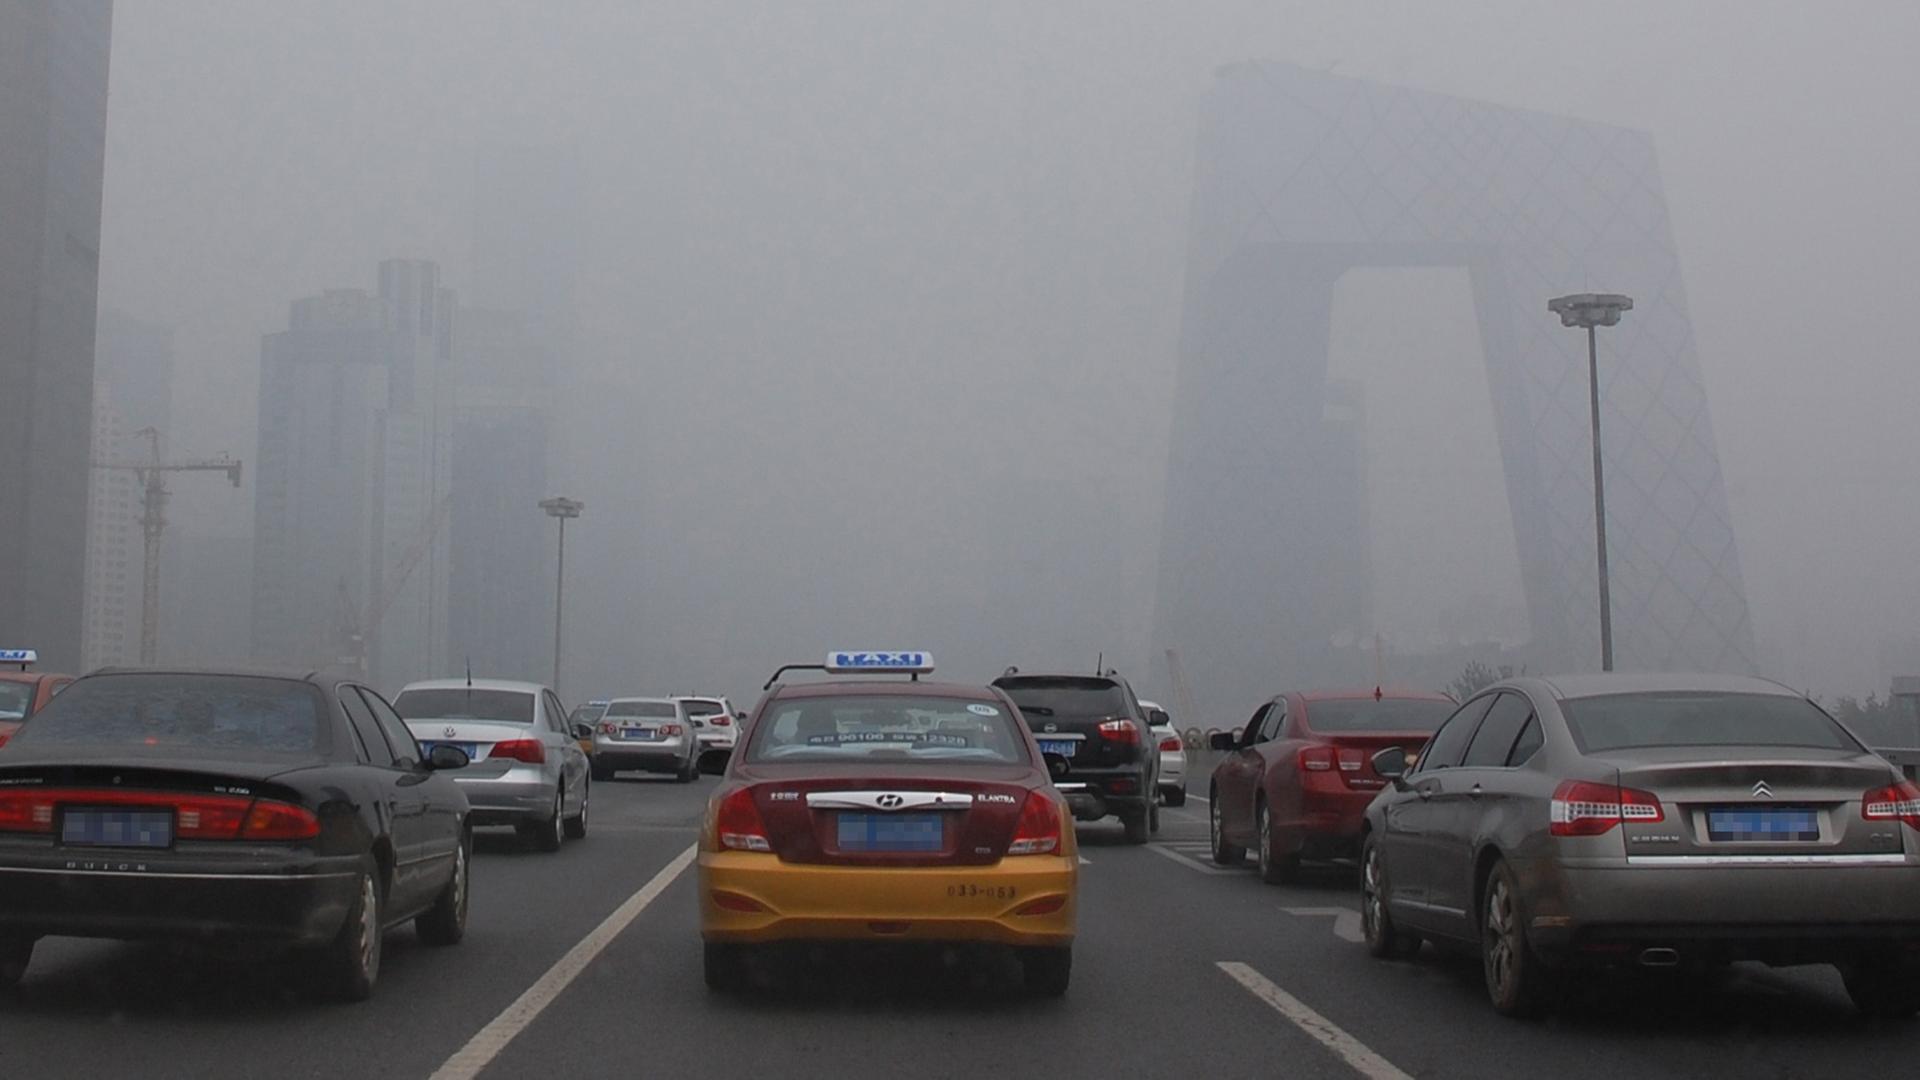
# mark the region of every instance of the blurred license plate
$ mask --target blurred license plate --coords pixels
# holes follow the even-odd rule
[[[1073,740],[1053,740],[1042,738],[1038,740],[1038,744],[1043,754],[1053,754],[1070,759],[1075,756],[1077,752],[1078,742]]]
[[[1763,807],[1713,810],[1708,811],[1709,839],[1716,841],[1818,841],[1820,837],[1818,813],[1813,809],[1790,807]]]
[[[71,845],[161,848],[170,846],[173,836],[173,812],[169,810],[69,809],[62,816],[61,843]]]
[[[659,729],[654,727],[622,727],[621,732],[621,737],[626,740],[639,741],[656,741],[659,737]]]
[[[847,852],[938,852],[944,849],[944,815],[937,813],[907,813],[887,814],[843,813],[838,815],[837,836],[839,850]]]
[[[471,759],[477,756],[477,747],[476,743],[439,741],[419,741],[423,755],[431,755],[435,748],[442,746],[449,746],[459,749]]]

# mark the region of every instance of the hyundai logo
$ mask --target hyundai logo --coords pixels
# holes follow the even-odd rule
[[[884,809],[896,809],[903,805],[905,800],[900,794],[888,793],[877,797],[875,802],[878,807]]]
[[[1770,787],[1764,779],[1755,783],[1751,790],[1752,797],[1771,799],[1774,797]]]
[[[1058,731],[1058,727],[1057,724],[1049,722],[1044,725],[1043,731],[1049,733],[1054,733]]]
[[[453,726],[450,725],[445,728],[443,733],[446,738],[453,738],[457,733],[457,729]]]

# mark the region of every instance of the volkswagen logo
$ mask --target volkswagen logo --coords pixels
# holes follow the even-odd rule
[[[896,809],[902,806],[905,800],[900,794],[888,793],[876,797],[875,804],[882,809]]]
[[[1774,797],[1770,787],[1764,779],[1755,783],[1751,790],[1752,797],[1759,798],[1771,799]]]
[[[453,738],[457,733],[457,729],[453,726],[450,725],[445,727],[443,733],[446,738]]]
[[[1049,733],[1054,733],[1058,731],[1058,725],[1050,722],[1044,725],[1043,731]]]

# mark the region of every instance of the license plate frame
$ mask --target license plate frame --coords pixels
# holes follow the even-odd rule
[[[1715,842],[1809,843],[1821,840],[1820,813],[1816,808],[1801,806],[1725,806],[1709,808],[1706,815],[1708,839]]]
[[[946,848],[946,823],[952,814],[940,812],[875,813],[844,811],[837,814],[835,825],[836,845],[841,852],[864,854],[939,854]]]
[[[1080,744],[1078,740],[1058,739],[1051,739],[1043,737],[1037,737],[1037,742],[1043,755],[1051,754],[1068,759],[1073,759],[1076,755]]]
[[[619,740],[626,742],[659,742],[662,738],[659,726],[623,726],[617,729]]]
[[[176,832],[175,813],[169,809],[106,807],[70,807],[62,811],[60,822],[60,845],[71,847],[163,849],[173,847]]]

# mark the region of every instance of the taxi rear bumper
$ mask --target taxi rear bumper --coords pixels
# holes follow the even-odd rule
[[[1024,946],[1066,946],[1075,936],[1078,866],[1075,856],[1014,856],[991,866],[885,868],[789,864],[770,853],[702,852],[698,866],[702,938],[709,943],[753,944],[796,941],[867,941],[970,942]]]

